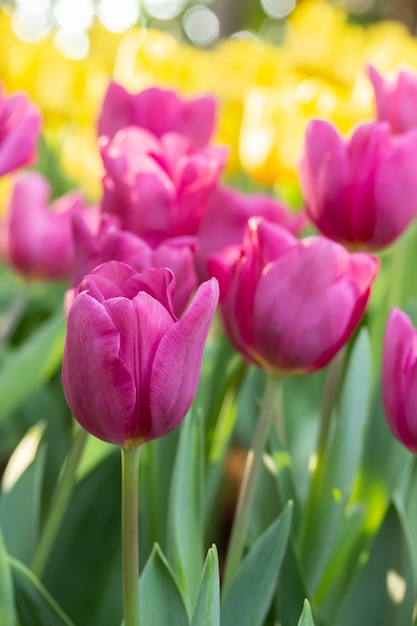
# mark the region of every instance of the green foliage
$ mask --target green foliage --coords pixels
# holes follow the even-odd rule
[[[290,532],[292,512],[292,505],[288,504],[284,511],[256,541],[243,561],[227,592],[222,604],[221,613],[222,626],[232,626],[237,623],[241,626],[261,626],[270,606],[272,600]]]
[[[153,626],[156,624],[167,624],[172,623],[178,626],[188,626],[189,624],[182,596],[172,570],[157,544],[156,544],[140,578],[140,592],[141,596],[140,613],[142,626]]]
[[[199,588],[191,622],[191,626],[220,626],[220,591],[219,568],[217,548],[213,545],[208,552],[201,577]]]

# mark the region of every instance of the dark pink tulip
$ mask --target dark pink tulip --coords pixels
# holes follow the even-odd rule
[[[115,81],[111,81],[106,92],[98,122],[98,132],[99,136],[113,137],[119,129],[129,126],[136,126],[146,129],[159,138],[169,132],[175,132],[188,137],[191,141],[194,148],[202,147],[208,143],[214,131],[216,111],[216,100],[212,97],[206,96],[185,100],[179,97],[175,91],[152,87],[135,94],[130,93]]]
[[[399,71],[395,81],[385,81],[384,79],[373,66],[368,66],[368,74],[373,86],[375,96],[377,117],[381,121],[385,121],[389,123],[393,133],[403,133],[413,128],[417,127],[417,75],[406,71]]]
[[[49,183],[40,174],[30,173],[19,179],[14,186],[9,208],[2,227],[2,252],[7,263],[28,278],[38,278],[50,280],[68,278],[71,271],[73,260],[73,250],[71,220],[74,215],[83,213],[89,221],[97,219],[95,210],[87,208],[80,194],[75,191],[66,194],[48,206],[50,191]]]
[[[125,447],[133,447],[168,433],[180,423],[192,404],[197,388],[205,342],[218,300],[218,286],[216,280],[207,281],[200,286],[189,308],[179,320],[173,310],[174,275],[167,269],[151,269],[138,273],[126,264],[111,261],[100,266],[83,279],[69,313],[67,333],[63,358],[62,379],[66,398],[73,415],[87,431],[102,440]]]
[[[102,140],[102,156],[105,168],[104,180],[103,211],[119,216],[123,227],[142,237],[154,247],[167,238],[195,234],[203,214],[208,197],[215,187],[222,172],[227,154],[225,148],[207,147],[195,151],[186,137],[171,133],[165,135],[160,139],[143,129],[132,127],[128,127],[117,132],[111,141]]]
[[[0,176],[6,174],[32,162],[35,156],[38,137],[40,132],[41,116],[36,106],[30,102],[24,93],[14,93],[6,97],[0,84]]]
[[[350,337],[364,313],[370,292],[370,288],[378,269],[378,259],[365,253],[349,254],[345,248],[323,237],[314,237],[298,240],[288,231],[263,219],[250,218],[243,245],[229,248],[208,263],[210,272],[219,279],[223,321],[230,340],[246,359],[262,368],[280,373],[297,373],[314,371],[326,365]]]
[[[405,446],[415,454],[417,453],[417,333],[408,316],[397,308],[393,308],[389,314],[385,332],[382,372],[382,391],[385,413],[388,424],[395,437]]]
[[[93,232],[84,219],[82,215],[75,215],[73,221],[74,264],[71,282],[73,286],[78,285],[82,278],[97,266],[111,260],[121,261],[129,265],[138,272],[151,267],[167,267],[173,271],[176,281],[176,288],[173,300],[176,315],[182,314],[198,282],[194,264],[194,257],[195,239],[191,237],[181,237],[165,240],[154,249],[149,246],[143,239],[129,231],[122,230],[119,226],[117,218],[110,216],[104,218],[97,232]]]
[[[245,194],[237,190],[223,186],[219,186],[210,197],[197,233],[198,246],[195,256],[197,269],[200,279],[208,278],[207,263],[209,258],[228,246],[242,244],[246,225],[250,217],[263,217],[270,221],[281,225],[294,234],[298,234],[306,222],[305,215],[300,213],[291,213],[287,208],[272,197],[265,194]]]
[[[359,125],[349,140],[343,139],[332,125],[326,121],[314,120],[308,125],[301,165],[301,181],[306,203],[307,214],[319,230],[326,236],[351,248],[377,250],[391,244],[407,227],[417,214],[417,129],[401,135],[393,135],[386,122],[373,122]]]

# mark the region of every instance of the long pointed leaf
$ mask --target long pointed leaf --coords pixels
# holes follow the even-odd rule
[[[27,567],[14,558],[10,558],[10,563],[12,572],[18,616],[22,625],[39,626],[74,626],[73,622],[67,617],[40,582]]]
[[[202,420],[192,411],[183,423],[181,430],[171,486],[168,516],[167,541],[167,556],[179,583],[185,602],[188,614],[191,615],[198,589],[199,582],[204,560],[203,481],[203,468],[204,448],[202,424]]]
[[[261,626],[270,606],[274,594],[281,565],[287,546],[290,531],[292,514],[292,503],[289,503],[283,512],[266,530],[254,544],[242,563],[228,590],[222,606],[221,615],[222,626]]]
[[[29,337],[22,345],[10,352],[2,362],[0,381],[0,422],[5,419],[8,415],[22,404],[24,400],[49,378],[60,367],[63,349],[65,333],[65,321],[62,311],[59,312],[42,324],[38,330]]]
[[[175,624],[175,626],[188,626],[189,624],[181,594],[172,571],[165,557],[157,544],[156,544],[146,564],[140,579],[140,606],[141,626],[152,626],[170,624]]]
[[[191,626],[220,626],[220,590],[219,569],[218,556],[216,546],[213,545],[208,552],[204,566],[192,619]]]
[[[314,626],[314,623],[310,605],[308,601],[309,600],[305,600],[303,610],[298,623],[298,626]]]
[[[0,623],[3,626],[16,626],[17,618],[15,611],[15,607],[13,585],[11,571],[2,536],[0,533]]]

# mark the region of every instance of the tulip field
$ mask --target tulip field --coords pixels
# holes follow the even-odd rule
[[[22,36],[10,11],[0,11],[0,626],[417,626],[417,39],[397,21],[359,22],[326,0],[301,0],[282,22],[282,37],[275,43],[246,32],[203,49],[141,24],[116,33],[95,22],[88,33],[88,51],[76,58],[61,51],[52,31],[35,41]]]

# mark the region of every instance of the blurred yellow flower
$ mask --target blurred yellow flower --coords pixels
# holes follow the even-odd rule
[[[347,133],[357,121],[372,118],[372,93],[364,75],[360,75],[352,90],[346,89],[319,78],[298,79],[294,74],[293,82],[281,88],[252,88],[247,91],[241,128],[239,147],[240,161],[245,172],[257,182],[263,185],[273,185],[277,183],[294,183],[297,179],[297,168],[307,123],[311,118],[321,118],[333,121],[343,133]]]
[[[357,72],[361,70],[364,47],[366,43],[366,34],[364,29],[357,25],[349,24],[347,20],[348,14],[340,7],[336,7],[325,0],[306,0],[297,6],[289,18],[290,29],[288,28],[285,43],[285,49],[297,68],[309,75],[319,76],[330,81],[347,86],[351,85],[355,81]]]
[[[372,116],[374,109],[372,88],[366,76],[366,64],[371,62],[383,73],[398,68],[401,63],[417,69],[417,44],[405,27],[390,21],[366,28],[350,23],[346,11],[323,0],[303,0],[287,19],[283,46],[278,47],[255,38],[230,38],[220,42],[211,50],[202,50],[177,41],[173,36],[152,29],[132,28],[122,34],[110,33],[97,22],[89,32],[89,51],[85,58],[77,60],[67,58],[56,48],[54,32],[35,44],[21,41],[13,31],[10,18],[0,11],[0,74],[8,92],[24,88],[43,111],[46,135],[60,146],[62,165],[68,175],[84,187],[91,198],[99,198],[101,165],[96,145],[96,120],[110,76],[132,92],[154,85],[178,90],[182,95],[213,94],[218,100],[218,124],[214,141],[229,145],[231,149],[227,172],[233,174],[242,170],[255,181],[264,185],[296,180],[296,169],[306,124],[311,117],[324,117],[333,121],[346,134],[355,123]]]

